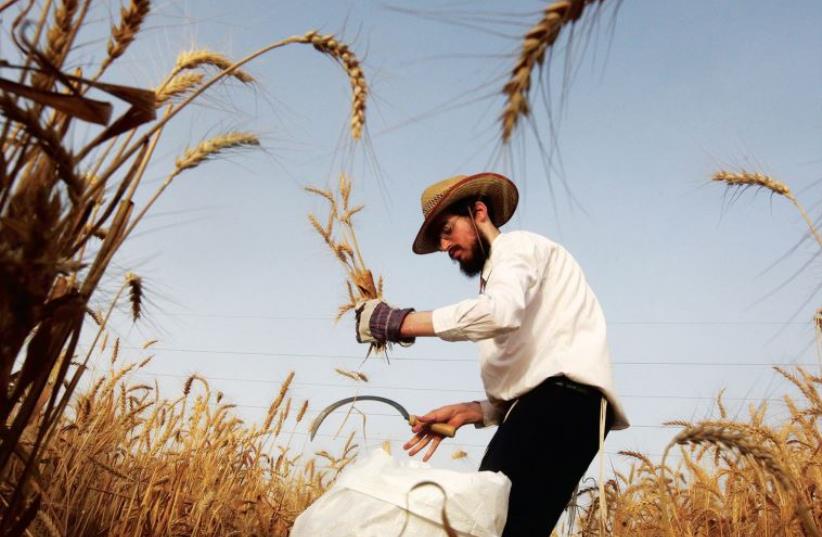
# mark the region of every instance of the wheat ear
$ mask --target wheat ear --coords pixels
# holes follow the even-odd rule
[[[506,97],[506,103],[500,119],[502,128],[502,142],[508,144],[520,118],[529,114],[529,94],[533,70],[544,63],[546,52],[556,41],[563,27],[575,23],[582,15],[587,6],[600,3],[604,0],[560,0],[552,3],[544,10],[542,18],[524,35],[522,47],[508,81],[503,88],[503,93]]]
[[[172,77],[155,90],[155,104],[158,108],[173,98],[179,96],[183,95],[201,83],[204,77],[203,73],[196,72],[178,74]]]
[[[206,49],[193,49],[195,50],[185,51],[179,54],[177,59],[171,76],[174,76],[185,70],[190,70],[205,66],[213,67],[221,70],[225,70],[231,67],[235,63],[225,56],[216,52]],[[246,84],[253,83],[255,80],[250,74],[243,70],[239,69],[235,69],[229,74],[234,78]]]
[[[745,188],[752,187],[766,189],[789,200],[797,209],[806,223],[811,234],[822,248],[822,236],[816,228],[815,224],[789,187],[784,183],[764,174],[745,171],[735,172],[720,170],[715,173],[712,177],[713,181],[726,183],[728,186]]]
[[[177,159],[174,175],[178,174],[183,171],[197,167],[203,162],[215,156],[228,150],[246,147],[256,146],[260,145],[259,139],[253,133],[237,132],[230,132],[211,139],[203,141],[195,147],[184,152],[183,156]]]
[[[66,51],[65,49],[68,43],[68,37],[71,32],[71,27],[74,16],[79,6],[78,0],[65,0],[59,4],[55,14],[54,26],[50,27],[47,33],[47,40],[46,53],[50,60],[55,61],[60,61]]]
[[[139,139],[127,148],[123,148],[115,159],[99,175],[98,181],[103,185],[113,173],[119,169],[123,162],[131,157],[162,130],[166,124],[204,92],[219,81],[232,75],[244,65],[264,54],[278,48],[297,43],[304,44],[309,43],[317,45],[315,41],[321,46],[328,39],[334,39],[330,36],[317,38],[316,32],[309,32],[301,36],[294,36],[278,41],[260,49],[235,62],[199,87],[169,111],[163,118],[142,134]],[[356,120],[360,133],[365,120],[365,99],[367,94],[364,76],[359,68],[354,72],[353,67],[348,73],[350,78],[356,75],[356,80],[352,78],[352,85],[356,81],[357,90],[354,99],[355,104],[352,117],[352,125]],[[328,53],[334,50],[339,51],[343,48],[347,54],[341,54],[340,59],[348,69],[349,64],[353,66],[356,61],[354,54],[349,51],[347,46],[335,42],[333,48],[329,46]],[[87,146],[75,157],[79,162],[92,150],[91,146]],[[358,132],[352,126],[352,133]]]
[[[100,72],[106,69],[112,62],[123,54],[134,39],[141,27],[150,10],[150,0],[131,0],[127,6],[121,8],[121,18],[119,24],[112,27],[110,37],[107,46],[107,55],[100,68]]]
[[[764,188],[776,194],[787,197],[792,196],[790,189],[787,185],[764,174],[750,172],[743,170],[739,172],[733,172],[721,170],[712,175],[712,180],[718,182],[722,182],[730,186],[743,187],[751,187]]]
[[[181,157],[176,160],[175,168],[158,188],[137,215],[131,221],[122,237],[127,237],[141,220],[149,209],[173,180],[177,176],[184,171],[196,167],[219,154],[233,149],[246,148],[260,145],[259,139],[253,133],[235,132],[230,132],[202,142],[193,148],[187,149]]]
[[[368,90],[365,78],[358,59],[345,43],[339,41],[331,34],[322,35],[315,31],[310,31],[303,36],[304,42],[313,45],[315,49],[334,58],[342,64],[349,78],[353,94],[352,99],[351,122],[350,120],[352,138],[357,141],[361,138],[365,120],[366,101]]]
[[[143,293],[143,283],[141,277],[131,272],[127,273],[125,278],[129,289],[129,298],[131,306],[132,316],[133,321],[135,322],[140,318],[142,313]]]
[[[51,63],[57,66],[62,65],[68,47],[71,34],[73,20],[80,3],[76,0],[65,0],[60,2],[55,12],[54,23],[49,28],[46,33],[46,38],[45,55]],[[50,76],[43,73],[37,73],[32,76],[33,85],[44,88],[48,83]]]

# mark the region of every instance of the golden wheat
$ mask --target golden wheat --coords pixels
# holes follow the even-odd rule
[[[156,106],[159,107],[165,104],[172,99],[186,94],[200,84],[204,78],[204,74],[199,72],[191,72],[189,73],[183,73],[176,75],[156,90]]]
[[[713,181],[724,183],[730,187],[751,188],[749,187],[763,188],[786,198],[796,207],[806,224],[812,237],[816,240],[819,246],[822,247],[822,235],[816,227],[816,224],[788,186],[784,183],[764,174],[745,171],[735,172],[720,170],[711,177]]]
[[[530,115],[529,95],[533,70],[543,65],[547,52],[554,44],[563,28],[578,21],[587,7],[601,2],[604,0],[561,0],[553,2],[546,7],[540,20],[528,30],[523,39],[523,44],[509,79],[502,90],[507,99],[500,119],[502,130],[502,142],[508,143],[521,118]]]
[[[593,498],[579,516],[580,535],[593,537],[603,532],[614,537],[648,537],[662,535],[705,535],[818,536],[822,527],[822,505],[818,491],[822,490],[822,452],[820,448],[819,391],[822,380],[799,368],[795,373],[781,370],[781,374],[795,385],[804,398],[804,408],[786,396],[786,401],[790,414],[780,425],[767,425],[765,405],[751,407],[748,422],[733,421],[723,418],[692,423],[680,420],[669,421],[684,428],[671,442],[665,454],[678,446],[681,463],[673,464],[665,457],[658,465],[641,452],[623,450],[622,455],[638,460],[639,468],[632,467],[627,474],[616,473],[616,479],[608,480],[602,513],[596,486],[580,493]],[[705,452],[713,452],[713,460],[702,462]]]
[[[310,31],[303,36],[304,42],[309,43],[317,50],[330,56],[341,63],[349,77],[352,93],[351,118],[350,122],[352,139],[357,140],[361,139],[365,121],[366,102],[368,91],[366,81],[358,59],[345,43],[340,42],[331,34],[322,35],[315,31]]]
[[[45,49],[46,55],[53,63],[60,64],[63,57],[67,51],[68,39],[71,29],[74,17],[77,12],[79,5],[78,0],[64,0],[57,4],[54,19],[54,23],[47,32],[46,37],[47,41]]]
[[[279,446],[280,457],[273,457],[256,430],[232,415],[234,405],[222,404],[212,413],[209,408],[214,402],[209,390],[195,398],[191,413],[185,403],[192,397],[192,383],[206,381],[193,374],[184,385],[184,397],[173,402],[162,398],[155,385],[129,383],[128,377],[136,366],[132,364],[99,379],[89,391],[78,394],[73,410],[63,417],[53,440],[46,447],[41,469],[46,494],[40,513],[30,527],[31,533],[72,537],[91,534],[160,536],[181,532],[215,537],[224,534],[286,536],[296,516],[329,487],[342,469],[352,460],[356,450],[349,440],[337,456],[324,451],[325,465],[301,455],[288,456],[289,446]],[[307,402],[300,409],[304,415]]]
[[[791,191],[787,185],[764,174],[743,171],[737,172],[732,172],[721,170],[712,175],[712,180],[718,182],[722,182],[730,186],[736,186],[764,188],[776,194],[784,196],[792,196]]]
[[[107,56],[102,63],[101,71],[106,69],[113,61],[120,57],[134,40],[150,10],[151,5],[149,0],[130,0],[129,4],[121,9],[121,17],[119,23],[111,27],[111,34],[107,46]]]
[[[234,62],[222,54],[206,49],[193,49],[179,54],[172,72],[172,78],[185,70],[190,70],[205,66],[213,67],[221,70],[225,70],[230,68]],[[256,80],[248,73],[241,69],[235,69],[229,75],[244,83],[249,84]]]
[[[347,278],[345,284],[349,301],[338,308],[336,319],[337,321],[347,313],[355,309],[362,301],[382,298],[383,286],[382,275],[378,280],[379,284],[375,284],[372,272],[367,267],[360,250],[355,227],[352,221],[352,216],[362,210],[364,206],[360,205],[351,208],[350,203],[352,184],[350,178],[345,174],[340,174],[339,184],[336,192],[308,185],[305,190],[323,198],[329,203],[329,210],[325,227],[313,213],[308,214],[309,223],[321,237],[343,267]],[[371,344],[367,356],[373,352],[385,353],[387,345]],[[334,228],[335,221],[338,225],[339,231],[335,235]]]
[[[359,371],[355,371],[347,370],[339,368],[335,368],[335,372],[342,376],[346,377],[358,382],[368,382],[368,377],[363,373]]]
[[[189,170],[198,166],[205,161],[229,150],[260,145],[258,137],[252,133],[242,132],[229,132],[207,140],[205,140],[193,148],[187,149],[181,157],[176,160],[174,175],[178,174],[185,170]]]
[[[132,320],[136,322],[141,317],[143,304],[143,283],[141,277],[131,272],[126,274],[126,282],[129,288],[129,299],[131,306]]]

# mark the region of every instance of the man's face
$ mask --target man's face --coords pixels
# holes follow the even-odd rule
[[[490,245],[484,237],[477,235],[477,231],[470,217],[455,215],[442,215],[433,228],[438,234],[440,251],[446,252],[452,260],[458,263],[462,272],[469,277],[474,277],[480,273],[490,252]]]

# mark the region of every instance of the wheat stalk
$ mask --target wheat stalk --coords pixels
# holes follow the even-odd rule
[[[561,0],[550,3],[544,11],[539,21],[526,32],[521,49],[509,79],[503,88],[503,93],[506,97],[505,107],[500,118],[503,143],[508,143],[521,117],[528,116],[530,111],[529,96],[532,75],[535,68],[543,65],[547,51],[553,46],[563,28],[578,21],[587,7],[595,4],[599,4],[604,0]]]

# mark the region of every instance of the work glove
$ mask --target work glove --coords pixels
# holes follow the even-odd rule
[[[400,328],[406,316],[415,310],[411,308],[394,308],[379,299],[372,299],[360,303],[356,308],[356,338],[359,343],[384,344],[391,342],[395,342],[405,346],[411,345],[416,338],[400,338]]]

